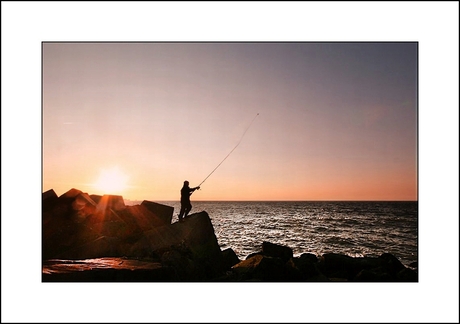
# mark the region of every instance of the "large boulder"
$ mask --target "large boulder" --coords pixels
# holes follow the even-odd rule
[[[219,279],[221,281],[257,281],[280,282],[302,281],[303,277],[301,272],[296,266],[293,259],[293,250],[289,247],[264,241],[262,243],[262,251],[249,254],[246,259],[237,263],[231,267],[231,271],[224,277]]]
[[[153,282],[158,278],[166,278],[165,281],[195,282],[209,281],[217,277],[222,276],[228,264],[226,264],[214,233],[207,213],[204,212],[188,216],[187,221],[153,229],[149,231],[131,236],[128,240],[112,237],[100,237],[81,245],[71,247],[62,253],[56,255],[62,269],[67,263],[74,272],[79,270],[72,265],[79,262],[83,262],[88,259],[114,257],[142,260],[153,260],[161,265],[160,277],[151,273]],[[47,274],[46,281],[63,281],[75,278],[92,281],[98,279],[100,275],[92,275],[88,272],[84,274],[60,274],[57,279],[53,279],[51,273]],[[116,275],[110,272],[118,271],[124,276],[123,271],[117,270],[106,271],[111,279]],[[135,276],[131,277],[128,281],[135,281]],[[44,260],[45,265],[49,264],[49,260]],[[147,278],[140,277],[139,282]],[[164,275],[167,268],[169,275]],[[97,272],[103,271],[100,268]]]
[[[173,207],[163,205],[152,202],[148,204],[133,206],[125,206],[123,196],[109,195],[97,196],[88,194],[73,188],[58,197],[52,189],[47,191],[42,194],[43,203],[42,214],[42,258],[46,259],[58,257],[63,258],[116,256],[120,251],[122,245],[129,244],[136,240],[137,236],[156,227],[164,226],[166,220],[171,218]],[[101,244],[106,240],[116,242],[116,246]]]
[[[47,210],[49,210],[50,207],[54,206],[58,199],[58,197],[54,190],[52,189],[42,193],[42,210],[43,212]]]
[[[189,215],[183,222],[177,222],[173,224],[154,228],[139,235],[131,240],[128,244],[124,244],[122,248],[122,255],[128,255],[134,257],[162,257],[164,253],[169,252],[172,250],[179,251],[181,255],[199,264],[203,267],[206,277],[211,277],[219,275],[225,268],[222,254],[209,215],[205,211]]]
[[[317,268],[322,273],[331,280],[345,281],[376,282],[389,282],[416,281],[416,273],[414,270],[407,268],[393,255],[389,253],[385,253],[378,257],[351,257],[346,255],[333,253],[328,253],[320,256]]]
[[[76,189],[72,189],[57,198],[45,198],[51,196],[44,194],[44,207],[46,202],[46,209],[43,210],[42,217],[42,258],[47,259],[55,257],[65,251],[92,241],[96,239],[100,236],[94,229],[88,226],[85,221],[86,219],[94,209],[95,203],[87,195]]]
[[[147,231],[152,229],[156,227],[160,227],[165,225],[163,221],[159,217],[146,207],[142,205],[134,205],[132,206],[127,206],[123,209],[116,212],[119,217],[132,229],[132,232],[138,233]]]
[[[141,204],[142,207],[144,207],[150,211],[155,217],[154,221],[156,225],[156,226],[167,225],[171,224],[174,208],[170,206],[165,205],[150,201],[144,200]]]
[[[229,248],[228,248],[222,251],[222,260],[223,268],[226,270],[228,270],[233,266],[237,264],[241,261],[236,254],[233,249]]]
[[[189,215],[183,222],[170,224],[174,208],[145,200],[141,205],[125,206],[122,196],[104,195],[99,197],[85,193],[73,188],[58,198],[52,191],[42,194],[47,206],[43,213],[43,260],[53,259],[74,260],[108,257],[155,258],[166,267],[173,270],[180,281],[198,281],[221,275],[223,271],[238,262],[220,250],[209,215],[205,212]]]
[[[270,242],[264,241],[262,244],[262,251],[263,255],[280,258],[285,262],[289,261],[293,256],[293,252],[291,248],[290,247],[272,243]]]
[[[292,259],[296,268],[299,270],[302,277],[302,281],[329,281],[325,275],[318,269],[318,260],[317,256],[311,253],[304,253],[299,256]]]
[[[122,196],[118,195],[103,195],[99,200],[97,204],[97,209],[100,210],[105,210],[109,208],[116,211],[124,209],[125,207],[124,201]]]
[[[287,262],[283,261],[283,259],[276,257],[271,257],[260,254],[256,254],[240,262],[232,267],[232,272],[229,276],[232,281],[251,281],[274,282],[282,282],[301,281],[301,275],[298,269],[296,269],[291,259]]]

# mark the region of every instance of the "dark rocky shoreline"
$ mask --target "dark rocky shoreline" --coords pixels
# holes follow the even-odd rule
[[[346,255],[331,253],[320,255],[306,253],[294,258],[292,248],[268,242],[261,242],[260,251],[247,256],[244,260],[240,260],[232,249],[220,250],[209,215],[204,211],[189,215],[184,222],[171,224],[174,208],[144,200],[140,205],[125,206],[121,196],[101,195],[89,195],[74,188],[58,197],[52,189],[43,193],[42,262],[42,282],[49,282],[418,282],[417,264],[406,267],[393,254],[385,253],[378,257],[351,257]]]

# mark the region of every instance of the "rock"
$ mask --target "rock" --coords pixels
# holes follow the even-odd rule
[[[379,256],[379,260],[381,261],[383,267],[394,277],[397,273],[405,268],[405,266],[393,255],[389,253],[385,253]]]
[[[71,258],[70,254],[66,254],[66,251],[71,251],[97,239],[101,235],[86,226],[82,223],[76,223],[66,219],[60,219],[52,223],[57,227],[49,229],[50,228],[45,229],[42,241],[42,255],[43,259],[59,257]],[[83,257],[87,257],[84,254]]]
[[[73,188],[71,189],[60,196],[58,197],[63,200],[64,199],[70,199],[74,198],[79,194],[83,192],[77,189]]]
[[[222,251],[222,267],[224,270],[228,270],[229,269],[233,266],[237,264],[241,261],[233,250],[234,249],[228,248]]]
[[[96,203],[91,199],[89,195],[73,188],[57,198],[53,189],[43,193],[43,216],[48,222],[50,217],[68,217],[66,218],[76,217],[80,220],[95,212]]]
[[[201,212],[189,215],[183,222],[177,222],[170,225],[154,228],[139,235],[134,243],[125,246],[130,250],[126,251],[126,255],[141,257],[148,257],[154,255],[163,257],[164,253],[169,252],[173,250],[180,251],[182,257],[186,257],[196,265],[199,264],[204,273],[206,278],[210,278],[218,276],[224,271],[223,258],[209,215],[205,212]],[[200,280],[200,278],[194,278],[194,280]]]
[[[362,257],[352,257],[345,255],[332,253],[328,253],[321,256],[318,264],[318,268],[323,274],[329,278],[339,278],[351,281],[356,277],[361,270],[375,269],[382,266],[382,262],[378,258]]]
[[[312,263],[316,263],[318,262],[318,258],[315,254],[309,253],[304,253],[300,255],[299,259],[300,259],[311,262]]]
[[[117,212],[121,219],[131,227],[136,232],[142,232],[150,230],[155,227],[165,226],[164,221],[155,214],[150,210],[143,205],[135,205],[133,206],[128,206],[121,210]]]
[[[397,281],[402,282],[418,282],[418,273],[412,269],[408,268],[405,268],[401,270],[396,274]]]
[[[96,212],[85,219],[85,224],[98,234],[102,236],[115,237],[122,239],[126,239],[135,232],[135,227],[125,221],[118,213],[108,207],[106,210],[98,209]]]
[[[353,279],[352,281],[357,282],[389,282],[393,281],[393,279],[391,275],[386,272],[381,270],[377,268],[372,270],[366,269],[361,270]]]
[[[97,204],[93,201],[87,193],[79,193],[74,199],[71,204],[74,215],[75,216],[77,217],[77,221],[81,221],[80,222],[84,220],[89,216],[95,213],[97,208]]]
[[[84,242],[78,242],[81,244],[73,244],[76,246],[71,246],[63,252],[55,254],[53,258],[78,260],[79,259],[87,259],[98,258],[102,256],[107,257],[116,257],[120,256],[119,245],[120,247],[120,239],[115,237],[100,236],[94,239]]]
[[[304,278],[301,272],[296,266],[292,259],[293,255],[292,249],[289,247],[265,241],[262,244],[262,251],[248,255],[245,260],[236,264],[232,268],[236,275],[232,277],[233,280],[242,281],[254,280],[255,281],[268,281],[283,282],[300,281]]]
[[[250,253],[250,254],[246,256],[245,260],[247,260],[257,255],[263,255],[262,251],[258,251],[260,252],[256,252]]]
[[[267,256],[276,257],[280,258],[285,262],[286,262],[291,258],[293,257],[293,252],[291,248],[286,246],[279,245],[264,241],[262,244],[262,253]]]
[[[139,235],[156,227],[162,226],[172,219],[173,207],[145,201],[143,205],[131,206],[126,207],[122,196],[112,195],[97,196],[84,193],[78,189],[72,188],[58,198],[53,189],[42,194],[43,202],[42,227],[43,260],[55,257],[68,258],[73,258],[77,257],[88,258],[110,256],[116,256],[116,253],[127,252],[126,246],[136,242]],[[117,246],[101,244],[109,239],[115,242]]]
[[[353,264],[354,262],[352,257],[345,255],[332,253],[328,253],[322,255],[319,259],[318,268],[326,277],[331,278],[345,278],[343,279],[353,278],[358,272],[354,268]]]
[[[42,211],[44,212],[50,209],[50,207],[54,206],[56,203],[58,199],[58,197],[54,190],[52,189],[51,189],[43,193],[42,194]]]
[[[186,282],[197,282],[204,281],[209,278],[206,277],[206,271],[203,266],[199,263],[190,258],[192,256],[187,253],[181,253],[181,251],[174,249],[164,252],[161,258],[161,264],[167,266],[174,270],[174,275],[177,279],[177,281]]]
[[[221,258],[221,251],[217,239],[215,235],[213,226],[207,212],[203,211],[202,212],[189,215],[183,222],[178,222],[171,225],[172,229],[177,232],[177,235],[180,240],[185,242],[195,256],[199,258],[217,260]]]
[[[96,204],[98,204],[102,197],[101,195],[97,195],[91,194],[90,197]]]
[[[300,281],[302,277],[300,271],[296,269],[291,258],[288,262],[284,262],[283,259],[276,257],[270,257],[265,255],[257,254],[241,262],[232,267],[233,273],[231,277],[233,281],[252,281],[275,282],[283,282]]]
[[[324,276],[323,281],[326,277],[318,270],[317,263],[318,265],[318,260],[316,255],[309,253],[305,253],[297,258],[293,258],[293,262],[295,266],[300,272],[302,280],[309,281],[318,281],[319,277]]]
[[[150,201],[144,200],[141,204],[141,206],[146,207],[154,215],[158,218],[154,221],[159,224],[156,226],[167,225],[171,224],[174,208],[172,207],[157,203]]]
[[[94,209],[95,204],[89,196],[76,189],[72,189],[67,192],[56,199],[52,198],[52,203],[48,200],[48,206],[42,215],[42,258],[47,259],[62,255],[63,252],[96,240],[101,235],[86,223],[87,218]]]
[[[377,258],[369,257],[352,257],[339,254],[329,253],[321,256],[318,265],[318,270],[331,280],[340,279],[338,280],[369,282],[390,282],[413,281],[415,276],[413,270],[406,268],[393,254],[385,253]]]
[[[265,282],[329,282],[342,281],[365,282],[418,282],[417,265],[407,268],[392,254],[386,252],[378,257],[355,257],[334,253],[327,253],[319,257],[309,252],[295,258],[290,247],[264,241],[260,252],[251,253],[242,262],[231,248],[221,251],[210,217],[205,211],[189,215],[184,221],[171,224],[174,208],[149,201],[143,201],[141,205],[125,206],[122,196],[106,195],[102,196],[90,195],[74,188],[58,197],[52,189],[43,193],[42,236],[43,281],[153,281],[198,282],[208,281],[221,282],[256,281]]]
[[[297,282],[304,281],[305,278],[301,271],[297,268],[292,258],[290,258],[285,264],[285,278],[282,280],[285,282]]]
[[[73,260],[81,260],[112,257],[121,257],[149,259],[155,256],[165,272],[165,268],[171,273],[167,280],[186,281],[204,281],[223,275],[230,266],[240,261],[229,249],[222,254],[209,215],[205,212],[190,214],[184,222],[164,225],[165,216],[170,221],[173,208],[162,208],[160,204],[150,202],[135,206],[124,206],[122,197],[106,195],[102,196],[97,203],[87,194],[76,189],[72,189],[54,201],[54,206],[46,215],[47,222],[43,221],[43,261],[59,258],[69,263]],[[84,280],[95,280],[96,276],[86,273],[78,276]],[[58,281],[76,277],[75,274],[67,275],[60,274]],[[162,219],[152,212],[156,211],[163,214]],[[51,192],[43,196],[53,197]],[[54,281],[48,277],[53,274],[47,274],[47,280]],[[111,269],[109,273],[118,271]],[[111,273],[108,278],[113,278]]]
[[[42,193],[42,198],[43,202],[45,202],[50,199],[57,199],[58,197],[57,195],[53,189],[51,189],[47,191]]]
[[[256,271],[257,268],[260,267],[260,264],[264,257],[263,255],[259,254],[260,255],[255,255],[240,262],[232,267],[233,272],[234,274],[235,272],[237,281],[247,281],[251,280],[255,277]]]
[[[118,211],[124,209],[125,207],[124,201],[122,196],[116,195],[103,195],[97,204],[97,210],[99,211],[109,209],[109,208],[115,210],[113,211]]]

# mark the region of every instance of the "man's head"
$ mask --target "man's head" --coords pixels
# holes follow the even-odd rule
[[[189,181],[185,180],[187,181],[184,181],[184,186],[189,186]]]

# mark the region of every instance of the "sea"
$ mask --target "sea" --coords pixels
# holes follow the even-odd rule
[[[231,248],[242,261],[249,255],[262,250],[262,243],[265,241],[290,247],[295,257],[305,253],[311,253],[319,256],[326,253],[336,253],[348,255],[352,257],[377,257],[384,253],[391,253],[407,266],[418,261],[418,201],[192,201],[192,209],[190,214],[206,210],[211,220],[221,250]],[[174,208],[173,223],[178,221],[177,215],[180,209],[180,201],[157,201]]]

